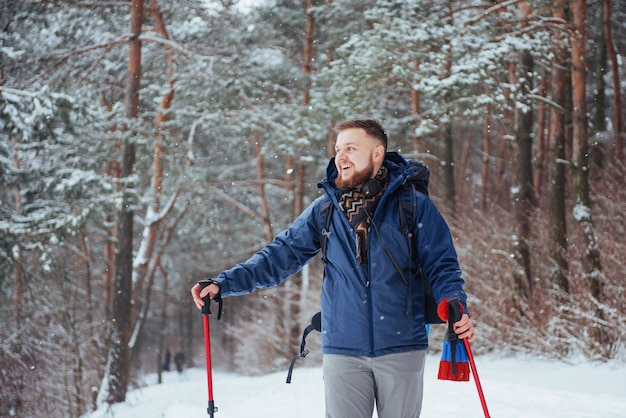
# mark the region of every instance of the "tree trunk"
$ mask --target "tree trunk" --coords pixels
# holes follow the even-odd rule
[[[119,241],[116,262],[115,291],[113,306],[113,323],[108,364],[108,372],[103,383],[105,391],[103,395],[109,404],[125,401],[125,397],[128,387],[130,372],[130,356],[129,343],[131,331],[131,306],[133,262],[133,235],[134,197],[122,190],[122,200],[119,212]],[[130,9],[129,65],[125,96],[125,114],[128,119],[134,119],[138,117],[141,68],[141,42],[142,18],[144,4],[143,0],[133,0]],[[135,161],[136,148],[132,138],[126,137],[123,144],[121,168],[121,179],[128,179],[132,174]]]
[[[546,163],[546,147],[546,130],[547,108],[546,104],[541,101],[538,105],[536,145],[534,175],[534,188],[535,192],[538,196],[542,194],[543,187],[545,179]],[[546,69],[542,70],[541,83],[541,94],[543,98],[547,95],[547,83],[548,75]]]
[[[116,275],[116,263],[115,259],[116,253],[116,244],[118,240],[118,230],[119,226],[116,221],[119,216],[119,211],[116,205],[113,204],[113,213],[107,213],[104,215],[105,219],[105,225],[114,225],[106,230],[106,240],[104,245],[103,256],[105,268],[102,278],[103,298],[104,309],[106,318],[110,318],[112,314],[112,299],[114,279]],[[106,165],[106,175],[114,179],[120,179],[121,173],[120,162],[111,158]],[[102,94],[102,102],[104,107],[111,113],[113,109],[113,105],[108,99],[106,94]],[[121,190],[120,182],[116,181],[114,184],[116,195],[121,195]],[[111,131],[116,133],[118,126],[113,124]],[[115,145],[121,150],[121,146],[118,140]]]
[[[286,321],[284,322],[286,330],[287,340],[287,345],[297,350],[300,343],[301,325],[299,321],[301,313],[301,303],[306,292],[305,281],[303,276],[305,272],[299,271],[292,276],[286,286],[287,304],[287,311],[285,314]],[[304,209],[303,197],[304,195],[305,173],[306,173],[304,162],[300,161],[296,164],[294,175],[293,184],[293,215],[295,219]]]
[[[23,286],[25,282],[24,259],[22,246],[18,244],[15,249],[14,276],[13,301],[15,324],[16,328],[20,329],[22,325],[22,300]],[[19,183],[17,183],[13,186],[14,206],[14,213],[21,216],[21,196]],[[12,139],[13,157],[13,166],[17,173],[21,170],[20,163],[18,156],[17,142],[15,138]]]
[[[550,123],[548,153],[549,168],[548,195],[549,207],[550,257],[554,263],[554,267],[550,274],[551,282],[566,292],[569,292],[567,231],[566,224],[566,176],[564,162],[566,158],[565,153],[565,141],[566,123],[564,111],[553,106],[550,111]],[[551,68],[551,93],[552,101],[557,105],[565,109],[568,91],[567,84],[567,54],[560,31],[555,33],[554,56]],[[551,8],[553,16],[564,21],[568,21],[567,6],[565,0],[561,0]]]
[[[452,216],[456,216],[456,200],[455,177],[454,143],[451,123],[452,122],[447,122],[443,128],[444,142],[443,140],[444,145],[442,167],[442,174],[444,185],[444,190],[443,194],[446,204],[446,211]]]
[[[306,106],[310,103],[310,93],[312,69],[313,53],[313,48],[314,42],[313,38],[315,23],[315,17],[313,9],[315,5],[315,0],[302,0],[302,4],[305,16],[305,35],[303,47],[303,73],[305,74],[306,82],[305,88],[303,94],[303,105]]]
[[[443,195],[445,202],[446,210],[451,216],[455,217],[457,212],[455,180],[455,167],[454,144],[452,121],[452,115],[448,115],[449,120],[444,123],[442,132],[443,138],[442,142],[444,147],[442,154],[443,158],[441,162],[444,192]],[[448,51],[442,66],[440,79],[445,80],[451,76],[452,66],[452,56],[453,48],[452,44],[448,41]],[[453,21],[452,2],[447,0],[446,5],[449,13],[443,24],[453,26]]]
[[[483,153],[481,173],[481,197],[480,201],[482,210],[486,210],[488,201],[487,197],[490,183],[490,173],[489,166],[490,168],[491,145],[491,129],[492,107],[491,103],[486,105],[485,115],[483,119]]]
[[[606,83],[605,78],[607,71],[607,50],[604,25],[606,24],[604,17],[604,9],[600,8],[600,16],[594,55],[595,65],[595,91],[593,99],[594,106],[592,118],[593,128],[595,132],[602,132],[606,130],[606,117],[605,113],[606,105]]]
[[[505,85],[503,89],[503,94],[506,101],[502,114],[502,120],[500,124],[502,131],[503,131],[498,140],[499,152],[495,165],[496,166],[495,173],[495,190],[510,190],[511,177],[509,166],[513,165],[513,150],[511,138],[513,137],[514,129],[514,120],[513,110],[515,107],[515,102],[511,100],[512,94],[511,88]],[[509,85],[514,86],[517,82],[516,71],[516,66],[514,62],[510,61],[507,66]],[[506,208],[510,207],[511,201],[510,196],[505,193],[496,193],[495,198],[497,203]]]
[[[469,183],[470,189],[469,193],[471,194],[471,181],[468,181],[467,173],[468,173],[469,162],[473,148],[473,132],[468,129],[465,133],[463,138],[459,138],[458,143],[458,156],[457,161],[459,161],[456,171],[460,173],[457,183],[456,184],[457,206],[459,201],[463,202],[471,201],[471,198],[466,200],[467,192],[465,185]]]
[[[411,83],[411,113],[413,117],[417,117],[421,110],[421,98],[420,91],[413,87],[414,83]],[[414,154],[419,152],[419,138],[415,133],[416,125],[413,126],[414,132],[412,138],[412,146]],[[419,71],[419,62],[416,61],[415,66],[415,72]]]
[[[314,9],[316,5],[316,0],[302,0],[302,4],[305,17],[305,36],[303,46],[303,69],[307,82],[303,91],[302,106],[305,109],[310,105],[310,96],[313,54],[314,40],[315,18]],[[304,209],[304,205],[303,201],[304,195],[304,186],[306,169],[305,164],[301,159],[297,159],[295,166],[295,182],[293,215],[294,219],[301,214]]]
[[[599,324],[605,322],[605,316],[602,310],[603,295],[602,284],[605,280],[601,264],[600,253],[593,225],[590,195],[589,174],[590,168],[588,150],[587,107],[585,89],[586,84],[585,39],[586,5],[585,0],[575,0],[572,2],[573,32],[571,38],[573,120],[573,143],[574,185],[575,200],[574,217],[583,230],[584,250],[582,262],[586,281],[592,298],[597,304],[595,314]],[[612,342],[613,337],[601,325],[591,324],[590,329],[591,338],[601,350],[608,350]],[[604,351],[601,355],[607,355]]]
[[[265,241],[270,242],[273,238],[273,231],[271,222],[269,205],[265,193],[265,186],[263,182],[264,178],[264,158],[260,141],[260,136],[258,132],[253,132],[253,143],[257,156],[257,160],[256,171],[258,183],[258,191],[260,202],[260,206],[262,210],[263,227],[265,232]]]
[[[606,46],[606,50],[610,61],[614,98],[614,134],[616,141],[616,146],[615,155],[616,161],[622,162],[624,157],[624,138],[626,134],[624,130],[624,126],[622,98],[622,89],[620,83],[619,63],[613,39],[611,18],[612,0],[603,0],[604,35]]]
[[[85,228],[82,228],[79,236],[80,248],[85,265],[85,292],[86,320],[89,325],[94,323],[93,315],[94,313],[94,308],[92,290],[92,284],[91,250],[88,244],[88,237],[87,239]],[[90,329],[88,332],[90,339],[93,335],[93,330]]]
[[[574,0],[572,3],[573,31],[571,38],[572,84],[573,112],[573,161],[575,169],[575,199],[574,218],[580,223],[584,232],[583,237],[585,241],[585,252],[583,262],[586,277],[592,297],[601,302],[601,293],[602,271],[600,259],[600,255],[592,222],[591,209],[589,177],[588,133],[587,120],[585,53],[585,39],[586,5],[584,0]]]
[[[536,203],[533,186],[532,155],[532,139],[533,119],[532,104],[528,97],[532,89],[533,58],[529,51],[521,51],[519,58],[519,72],[522,78],[518,80],[519,94],[519,103],[515,108],[515,135],[517,147],[516,161],[516,185],[512,194],[512,202],[514,209],[516,223],[513,243],[515,258],[518,264],[513,273],[518,295],[525,298],[529,296],[532,286],[532,274],[530,248],[530,234],[531,212]],[[530,13],[525,1],[521,1],[519,8],[519,16],[522,26],[526,26],[526,20]]]
[[[327,154],[329,158],[333,157],[335,154],[335,150],[336,136],[334,130],[334,128],[336,124],[334,120],[329,124],[329,125],[327,137],[328,148],[328,152]]]
[[[286,332],[288,340],[288,346],[296,348],[299,344],[301,328],[299,321],[301,310],[301,305],[302,297],[306,290],[304,287],[303,272],[301,271],[293,275],[287,285],[287,311]],[[314,11],[316,4],[316,0],[302,0],[302,5],[305,18],[305,35],[303,45],[303,52],[302,69],[306,79],[306,83],[304,89],[302,99],[302,106],[304,110],[310,105],[310,96],[314,43],[315,16]],[[304,211],[304,191],[306,168],[304,161],[298,158],[295,163],[294,169],[293,198],[293,219],[297,217]]]
[[[153,168],[151,182],[151,205],[148,207],[144,222],[145,227],[134,265],[135,276],[133,294],[133,324],[137,323],[138,313],[142,310],[143,300],[149,296],[143,296],[145,279],[150,273],[150,269],[154,269],[153,258],[161,221],[158,217],[161,207],[163,176],[162,158],[165,153],[164,125],[167,120],[166,112],[171,106],[175,94],[173,74],[174,70],[174,64],[171,52],[167,51],[165,57],[167,65],[167,82],[169,88],[162,97],[155,121],[155,127],[156,133],[153,145]],[[149,9],[155,20],[157,32],[165,39],[170,39],[162,18],[160,9],[155,0],[151,0]],[[139,334],[137,329],[133,334]],[[131,342],[131,350],[133,346]]]
[[[168,304],[169,280],[166,272],[159,263],[159,270],[161,271],[163,279],[162,293],[162,297],[160,309],[160,325],[158,341],[157,360],[158,380],[158,384],[162,383],[162,375],[163,367],[162,359],[164,359],[164,345],[168,320],[167,310]],[[184,341],[182,337],[180,341]],[[183,329],[181,325],[180,329]]]

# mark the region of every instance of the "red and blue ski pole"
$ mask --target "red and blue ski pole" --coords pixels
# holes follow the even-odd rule
[[[471,368],[474,379],[477,389],[482,408],[485,416],[485,418],[490,418],[490,415],[487,406],[483,390],[480,381],[476,367],[474,359],[470,346],[470,343],[466,337],[463,341],[466,348]]]
[[[201,310],[201,314],[203,315],[206,362],[208,390],[208,405],[207,412],[210,418],[214,418],[214,414],[219,409],[215,406],[213,394],[212,369],[210,338],[210,330],[209,315],[211,315],[210,306],[211,299],[208,294],[204,299],[204,305]],[[222,299],[217,296],[215,300],[218,304],[218,321],[221,317],[222,309]],[[202,280],[198,282],[202,289],[214,282],[211,280]]]

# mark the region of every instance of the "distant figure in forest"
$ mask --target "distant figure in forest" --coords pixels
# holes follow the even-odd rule
[[[182,373],[185,359],[185,357],[183,353],[179,351],[175,354],[174,359],[175,364],[176,368],[179,373]]]
[[[162,370],[164,371],[168,371],[170,370],[171,354],[169,350],[166,350],[166,351],[163,363],[162,364]]]

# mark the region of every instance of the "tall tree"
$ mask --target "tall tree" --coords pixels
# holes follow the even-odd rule
[[[536,198],[533,185],[532,155],[533,141],[533,108],[530,96],[533,86],[533,57],[530,49],[524,48],[519,52],[518,71],[519,76],[515,83],[518,89],[517,103],[515,109],[515,136],[517,147],[515,166],[516,182],[512,196],[516,222],[515,227],[514,241],[515,255],[518,265],[513,272],[518,294],[523,297],[530,296],[533,279],[530,243],[531,237],[531,224],[532,210],[536,205]],[[526,1],[522,0],[519,4],[518,18],[522,29],[527,28],[531,10]]]
[[[606,130],[606,113],[607,97],[606,86],[607,62],[608,58],[607,53],[607,46],[604,27],[605,23],[603,5],[601,4],[598,11],[601,16],[593,21],[598,25],[594,32],[594,63],[595,89],[593,97],[593,104],[592,123],[594,131],[598,132],[602,132]]]
[[[132,0],[130,7],[130,29],[128,67],[125,95],[125,113],[127,124],[123,144],[121,160],[121,181],[126,183],[123,189],[118,218],[118,237],[119,241],[116,257],[115,291],[113,305],[112,329],[106,374],[100,392],[99,397],[109,403],[123,402],[126,396],[130,375],[130,349],[129,344],[132,327],[131,318],[132,283],[133,267],[133,227],[136,196],[133,190],[131,177],[133,173],[136,155],[135,134],[132,123],[139,116],[139,97],[141,74],[141,53],[142,43],[140,38],[142,30],[144,0]]]
[[[306,116],[306,109],[310,106],[313,71],[315,31],[315,12],[316,0],[303,0],[301,4],[305,20],[304,37],[302,45],[302,70],[305,81],[303,88],[301,104],[303,116]],[[306,295],[308,280],[304,280],[309,275],[309,267],[305,265],[304,269],[295,274],[288,285],[289,292],[288,297],[289,302],[287,312],[289,320],[287,324],[288,345],[295,348],[299,347],[300,327],[301,302]],[[293,193],[293,215],[294,219],[301,214],[304,209],[304,187],[306,172],[306,164],[304,159],[297,158],[295,164],[290,164],[292,168],[292,177]],[[289,156],[288,161],[294,158]]]
[[[616,144],[615,157],[615,161],[623,161],[624,151],[624,142],[626,135],[624,120],[623,96],[623,90],[621,87],[620,79],[619,64],[613,36],[613,27],[611,18],[612,14],[613,6],[612,0],[602,0],[602,10],[604,34],[605,46],[609,58],[611,69],[611,75],[614,98],[613,108],[614,112],[613,126],[614,136]]]
[[[567,68],[568,61],[567,38],[565,28],[555,30],[555,39],[550,81],[552,106],[550,110],[550,121],[548,147],[549,174],[548,179],[548,202],[550,237],[550,256],[555,265],[551,273],[551,281],[565,292],[569,292],[569,283],[568,272],[569,268],[568,257],[568,247],[566,221],[566,185],[567,181],[565,173],[566,111],[566,95],[571,89],[567,88],[568,77]],[[554,0],[552,7],[552,14],[555,19],[562,21],[564,26],[568,21],[568,6],[566,0]]]
[[[575,194],[576,204],[574,210],[575,219],[580,223],[584,230],[583,237],[587,244],[584,256],[584,264],[587,281],[593,297],[597,300],[601,300],[601,283],[602,271],[600,259],[600,254],[593,229],[589,181],[589,173],[590,169],[588,147],[588,128],[586,90],[586,69],[585,50],[586,32],[585,28],[586,20],[586,3],[582,0],[574,0],[572,4],[572,34],[570,38],[571,42],[572,86],[573,114],[573,153],[572,157],[575,169]]]
[[[166,283],[168,279],[166,270],[161,260],[171,238],[171,231],[177,220],[170,222],[170,226],[165,224],[175,210],[181,187],[177,186],[166,202],[162,204],[164,188],[164,167],[168,150],[169,130],[167,129],[168,113],[172,106],[175,93],[175,68],[174,49],[159,5],[156,0],[151,0],[148,8],[155,22],[156,32],[161,36],[157,40],[164,48],[165,86],[154,123],[155,134],[152,146],[152,174],[150,183],[149,202],[146,208],[146,214],[143,221],[144,229],[133,263],[133,299],[131,321],[133,329],[129,343],[133,364],[138,364],[141,350],[146,347],[142,344],[145,336],[144,329],[151,310],[150,302],[154,291],[156,279],[160,276]],[[159,72],[152,71],[152,76],[159,76]],[[184,207],[178,218],[186,211]],[[168,287],[165,282],[163,287]],[[167,312],[163,307],[163,313]]]
[[[443,182],[443,193],[446,209],[450,215],[455,216],[457,209],[456,173],[455,148],[455,139],[453,135],[453,127],[452,114],[447,113],[443,117],[441,131],[441,142],[443,146],[441,162]],[[455,48],[451,36],[445,40],[446,52],[445,57],[442,62],[441,75],[441,80],[449,80],[452,76],[452,70]],[[453,10],[454,2],[450,0],[446,2],[447,13],[444,18],[444,26],[453,27],[454,23],[454,15]],[[443,100],[452,100],[452,97],[448,96]]]
[[[575,196],[574,217],[581,227],[583,232],[582,236],[584,244],[583,258],[582,262],[586,281],[592,298],[598,303],[603,301],[602,284],[605,280],[602,268],[599,248],[592,220],[592,212],[590,194],[589,173],[591,168],[589,159],[588,144],[588,127],[586,93],[586,62],[585,58],[586,24],[586,2],[582,0],[575,0],[571,3],[572,11],[572,33],[570,37],[571,49],[572,81],[573,125],[573,153],[572,157],[574,166],[574,192]],[[608,336],[603,333],[601,328],[593,327],[594,333],[593,337],[596,343],[603,344]],[[597,307],[596,314],[601,321],[604,315],[601,309]]]

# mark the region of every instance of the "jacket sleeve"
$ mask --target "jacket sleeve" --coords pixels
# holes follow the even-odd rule
[[[232,268],[219,274],[215,280],[220,284],[222,297],[252,293],[256,288],[267,288],[279,285],[288,277],[302,269],[320,250],[319,237],[320,233],[318,216],[320,199],[317,199],[293,222],[289,228],[279,233],[272,242],[256,253],[245,262],[237,264]]]
[[[417,216],[416,229],[419,261],[425,278],[428,280],[433,292],[433,295],[438,303],[445,298],[459,297],[467,313],[466,296],[464,289],[464,282],[459,265],[458,259],[449,228],[443,217],[430,199],[418,196],[416,217]]]

